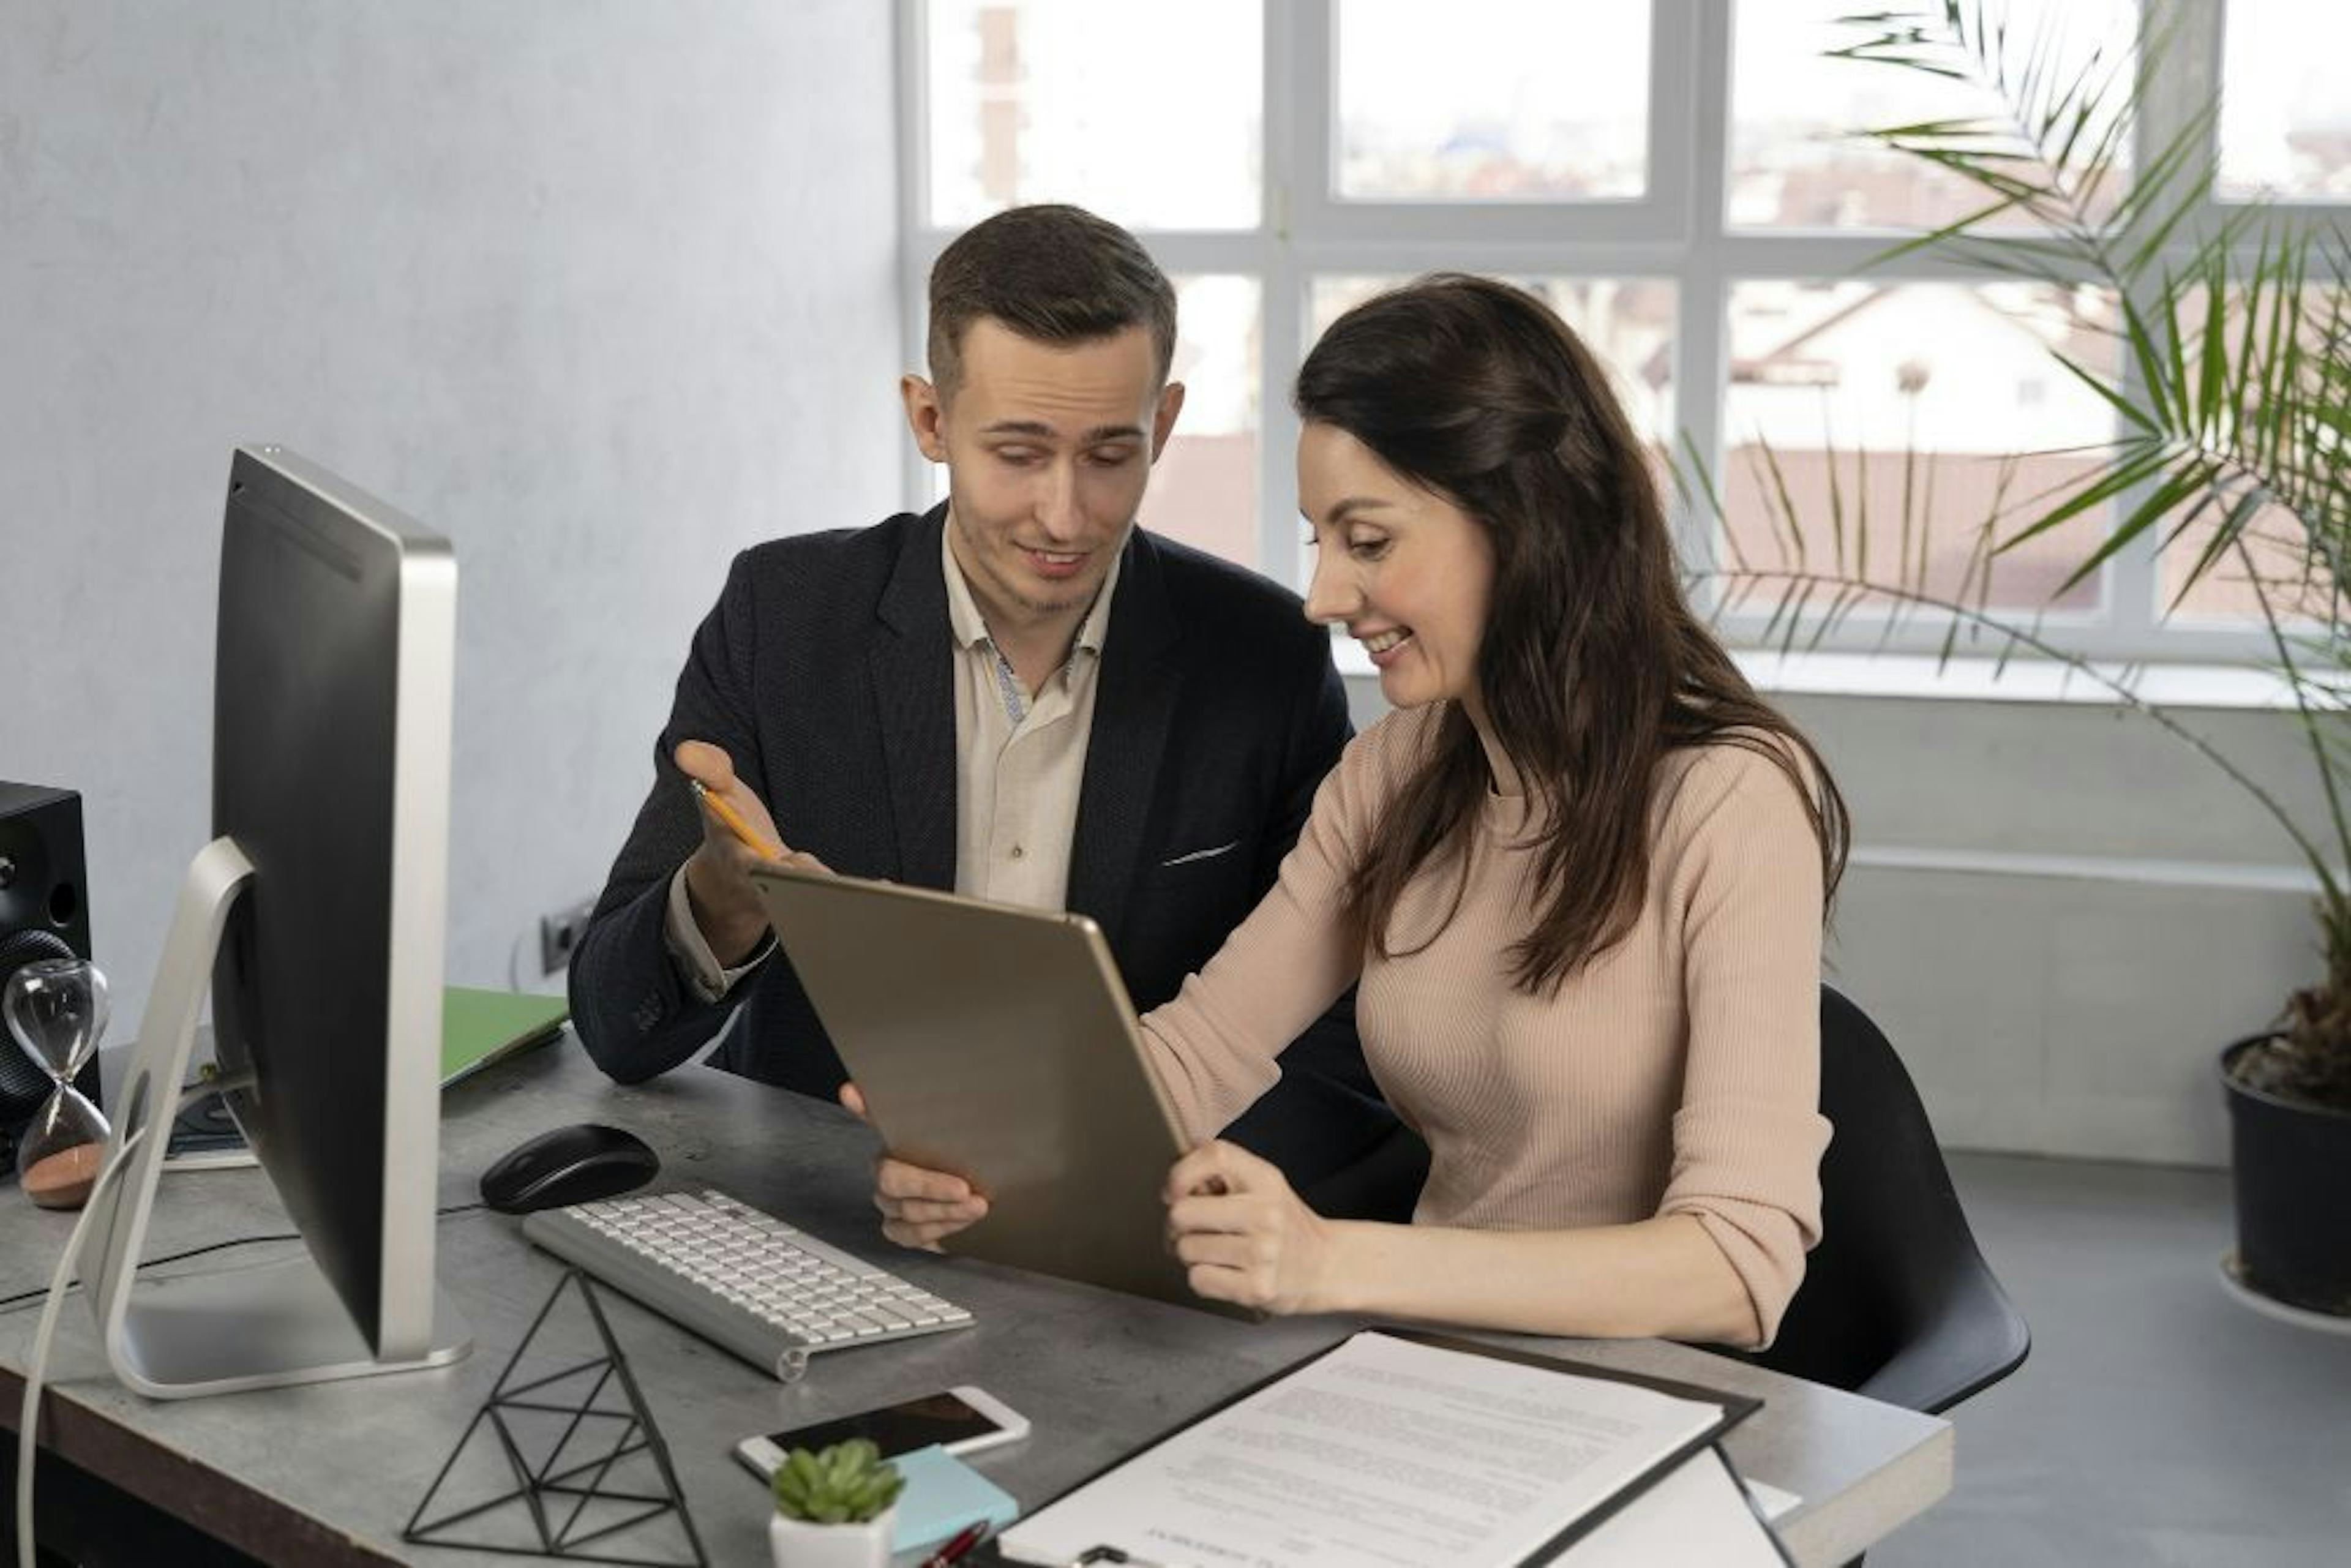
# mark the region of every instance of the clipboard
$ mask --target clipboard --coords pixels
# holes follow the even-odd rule
[[[1020,1541],[1022,1523],[1036,1528],[1051,1511],[1098,1486],[1114,1486],[1121,1472],[1150,1458],[1176,1438],[1223,1417],[1236,1406],[1302,1375],[1365,1335],[1377,1335],[1428,1348],[1513,1364],[1582,1380],[1626,1385],[1714,1410],[1698,1429],[1642,1459],[1636,1471],[1510,1563],[1547,1563],[1558,1559],[1695,1460],[1719,1462],[1740,1494],[1741,1505],[1774,1561],[1792,1562],[1719,1447],[1723,1437],[1762,1406],[1759,1398],[1422,1330],[1376,1325],[1240,1390],[1024,1514],[1022,1521],[987,1543],[993,1555],[974,1562],[1042,1564],[1049,1568],[1074,1568],[1093,1564],[1124,1564],[1128,1568],[1170,1568],[1191,1560],[1154,1547],[1144,1535],[1099,1541],[1086,1547],[1040,1556]]]
[[[914,1164],[962,1176],[990,1200],[990,1214],[942,1243],[946,1251],[1210,1312],[1243,1312],[1192,1293],[1185,1268],[1165,1245],[1164,1180],[1185,1147],[1174,1110],[1147,1060],[1134,1012],[1100,928],[1090,918],[768,862],[748,870],[781,948],[892,1152]]]

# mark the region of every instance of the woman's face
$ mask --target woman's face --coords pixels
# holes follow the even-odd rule
[[[1317,551],[1305,613],[1319,623],[1342,624],[1365,648],[1380,674],[1383,695],[1396,707],[1412,707],[1444,699],[1476,701],[1478,656],[1487,619],[1494,572],[1493,550],[1486,530],[1449,501],[1397,475],[1353,436],[1332,425],[1311,422],[1302,429],[1298,448],[1298,493]]]

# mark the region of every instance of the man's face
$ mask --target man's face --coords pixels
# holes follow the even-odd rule
[[[1181,384],[1161,385],[1150,332],[1141,325],[1072,346],[1047,344],[1023,338],[992,319],[981,319],[963,335],[960,382],[944,395],[923,377],[904,377],[901,387],[909,423],[925,455],[948,467],[950,544],[984,614],[998,631],[1081,619],[1123,546],[1144,495],[1151,466],[1164,448],[1184,398]]]

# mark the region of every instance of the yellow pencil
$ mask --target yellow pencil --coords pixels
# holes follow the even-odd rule
[[[779,861],[783,858],[778,849],[764,843],[743,817],[721,797],[710,791],[699,779],[689,779],[690,787],[697,800],[721,821],[741,842],[766,860]]]

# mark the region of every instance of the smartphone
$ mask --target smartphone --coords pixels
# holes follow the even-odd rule
[[[1000,1401],[974,1386],[967,1385],[772,1434],[746,1438],[733,1450],[739,1460],[762,1479],[771,1479],[789,1450],[797,1448],[815,1449],[861,1436],[876,1443],[885,1459],[935,1444],[952,1454],[966,1455],[1011,1442],[1029,1435],[1030,1423]]]

